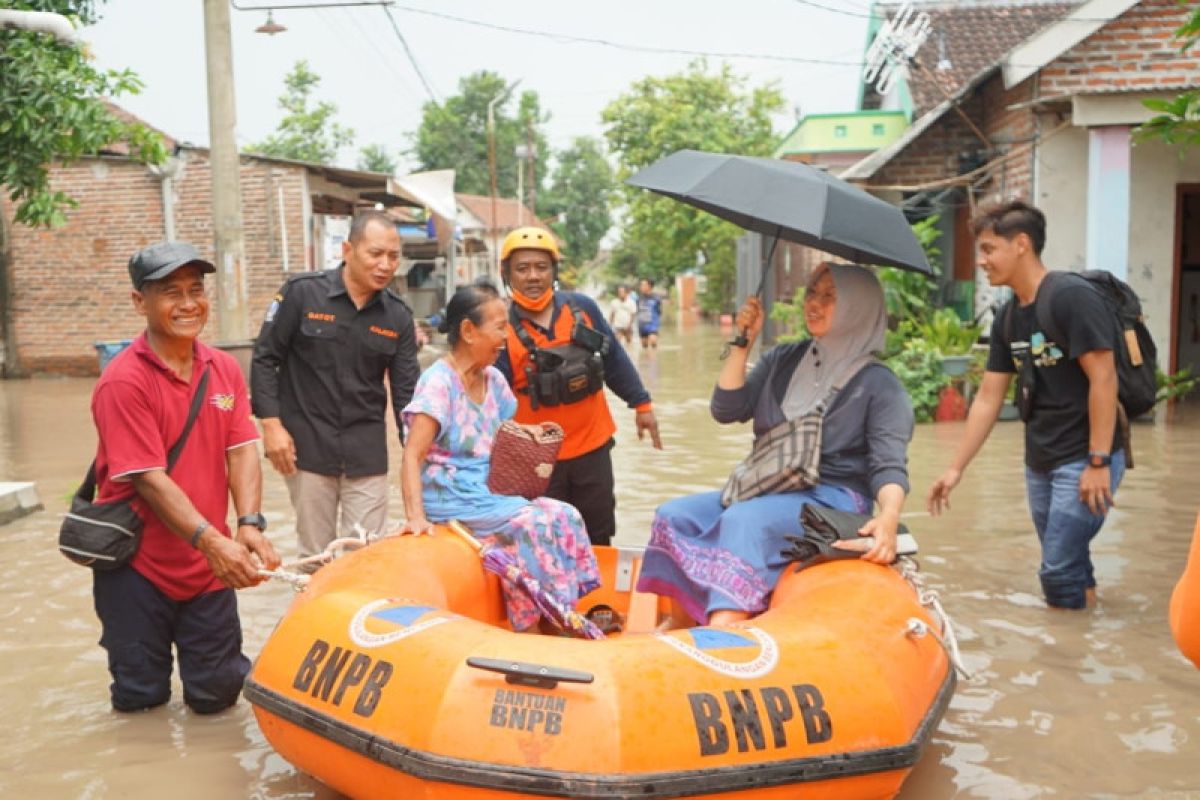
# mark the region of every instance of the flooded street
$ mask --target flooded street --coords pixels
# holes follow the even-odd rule
[[[1167,624],[1168,596],[1183,566],[1200,502],[1200,403],[1134,429],[1137,468],[1127,474],[1110,519],[1094,545],[1101,606],[1087,613],[1048,611],[1041,600],[1037,578],[1038,546],[1024,502],[1020,423],[1001,423],[954,495],[952,513],[936,520],[923,515],[923,493],[944,467],[962,431],[962,424],[921,425],[909,454],[913,487],[906,522],[920,541],[923,572],[953,620],[972,681],[962,681],[939,730],[900,796],[908,800],[950,798],[1127,797],[1200,798],[1200,673],[1176,652]],[[47,510],[0,528],[0,685],[6,734],[0,741],[0,796],[62,798],[329,798],[334,795],[295,771],[265,744],[247,703],[209,719],[186,711],[178,689],[167,707],[127,717],[109,711],[105,660],[91,603],[90,573],[63,560],[54,547],[59,518],[93,454],[95,438],[88,410],[91,380],[0,381],[0,480],[34,480]],[[720,333],[697,323],[667,331],[657,354],[632,353],[653,395],[666,450],[657,452],[631,434],[634,413],[613,402],[621,432],[614,456],[617,468],[619,544],[644,543],[655,504],[675,495],[716,488],[750,445],[750,426],[720,427],[708,416],[708,397],[719,366]],[[239,593],[248,654],[255,655],[289,601],[291,588],[274,583]],[[284,482],[266,466],[264,511],[274,540],[287,561],[296,551]],[[393,488],[392,520],[402,516],[398,487]]]

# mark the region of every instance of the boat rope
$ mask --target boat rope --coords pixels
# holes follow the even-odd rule
[[[897,568],[900,573],[913,587],[917,594],[920,604],[929,608],[941,625],[940,633],[932,629],[923,620],[913,617],[908,619],[905,634],[913,638],[920,638],[927,633],[932,636],[946,652],[948,657],[959,674],[969,682],[975,682],[975,675],[967,669],[962,659],[952,621],[940,602],[940,595],[936,590],[926,587],[916,559],[906,556],[898,558]]]
[[[360,525],[355,524],[355,536],[338,538],[329,543],[322,552],[283,564],[275,570],[257,569],[259,576],[283,581],[289,584],[298,592],[306,588],[311,578],[311,572],[300,569],[306,567],[318,568],[331,562],[345,552],[365,547],[373,540]]]

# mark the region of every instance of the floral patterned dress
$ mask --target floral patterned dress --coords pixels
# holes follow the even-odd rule
[[[407,430],[416,414],[426,414],[440,425],[422,471],[422,497],[427,518],[434,523],[457,519],[468,526],[485,542],[495,541],[515,556],[523,571],[537,580],[542,589],[570,608],[579,598],[599,586],[599,571],[581,516],[573,506],[547,497],[529,501],[524,498],[492,494],[486,485],[493,439],[502,422],[515,414],[517,402],[501,372],[490,366],[485,369],[486,389],[483,403],[473,402],[457,371],[440,359],[420,376],[412,401],[401,413]],[[524,630],[536,625],[541,613],[526,593],[502,577],[508,617],[515,630]]]

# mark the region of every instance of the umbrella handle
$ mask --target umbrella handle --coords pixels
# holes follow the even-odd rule
[[[473,547],[477,552],[481,552],[484,546],[461,522],[456,519],[452,519],[445,523],[445,527],[449,529],[459,537]]]
[[[779,227],[772,238],[768,253],[762,264],[760,271],[760,279],[754,296],[762,298],[768,273],[770,269],[775,251],[782,232],[782,227]],[[733,347],[745,348],[749,343],[746,328],[741,328],[734,340],[727,343],[721,354],[721,360],[727,359]]]

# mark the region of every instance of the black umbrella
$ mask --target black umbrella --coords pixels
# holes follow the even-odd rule
[[[627,180],[630,185],[650,190],[697,207],[749,230],[773,237],[772,248],[779,238],[804,245],[859,263],[895,267],[932,275],[926,256],[900,209],[840,179],[802,163],[763,158],[681,150],[654,163]]]
[[[802,163],[763,158],[683,150],[655,162],[627,180],[628,184],[664,195],[696,207],[750,230],[772,237],[756,294],[761,295],[775,249],[780,238],[818,249],[857,263],[889,266],[933,275],[925,255],[901,210],[840,179]],[[731,344],[744,347],[748,338],[743,330]]]

